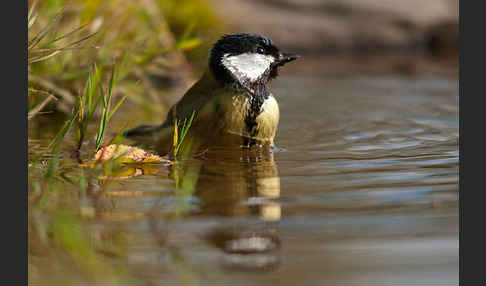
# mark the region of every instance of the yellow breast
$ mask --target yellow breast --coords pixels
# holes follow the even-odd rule
[[[278,104],[273,95],[270,95],[264,102],[261,108],[261,111],[256,118],[256,124],[254,132],[249,133],[245,119],[248,115],[250,107],[250,103],[248,97],[243,95],[233,95],[229,101],[227,100],[224,101],[224,122],[226,122],[223,128],[226,133],[245,137],[272,144],[276,133],[279,120],[279,109]]]

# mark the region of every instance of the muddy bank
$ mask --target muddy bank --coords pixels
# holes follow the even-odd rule
[[[459,13],[457,0],[430,0],[426,1],[418,0],[399,1],[385,0],[329,0],[325,1],[311,0],[279,0],[257,1],[227,0],[223,1],[213,0],[215,9],[224,20],[228,22],[234,31],[244,31],[264,34],[268,36],[281,46],[301,53],[312,54],[318,54],[342,52],[363,52],[370,53],[387,50],[420,50],[448,56],[457,54],[458,46],[458,19]]]

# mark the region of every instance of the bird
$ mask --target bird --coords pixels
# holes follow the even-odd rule
[[[301,56],[294,53],[281,52],[279,48],[267,37],[259,34],[241,33],[224,35],[214,43],[209,53],[208,64],[201,78],[195,83],[190,88],[175,105],[170,108],[166,120],[158,126],[143,125],[127,131],[123,134],[128,137],[139,138],[148,136],[155,139],[156,151],[163,153],[168,153],[173,149],[174,133],[181,134],[180,126],[184,123],[191,122],[183,141],[193,149],[200,149],[215,147],[226,147],[251,148],[255,146],[275,148],[275,138],[280,117],[278,103],[268,84],[278,76],[279,68]]]

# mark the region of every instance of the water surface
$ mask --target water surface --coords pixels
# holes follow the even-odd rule
[[[242,151],[224,151],[181,162],[176,168],[158,164],[130,178],[116,181],[100,196],[85,203],[94,207],[96,215],[89,223],[94,229],[118,227],[128,237],[123,262],[129,274],[137,283],[155,285],[436,285],[458,285],[458,182],[459,178],[458,81],[454,79],[386,77],[370,78],[326,78],[281,76],[273,84],[273,90],[280,105],[281,117],[276,143],[281,150],[272,154],[246,154]]]

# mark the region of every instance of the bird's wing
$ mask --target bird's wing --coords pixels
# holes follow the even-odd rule
[[[184,95],[179,101],[179,102],[170,109],[164,125],[173,125],[176,117],[180,123],[190,118],[193,112],[195,112],[197,116],[207,105],[213,104],[217,104],[217,99],[218,95],[225,92],[223,87],[216,81],[209,71],[206,71],[200,80],[193,85]]]

